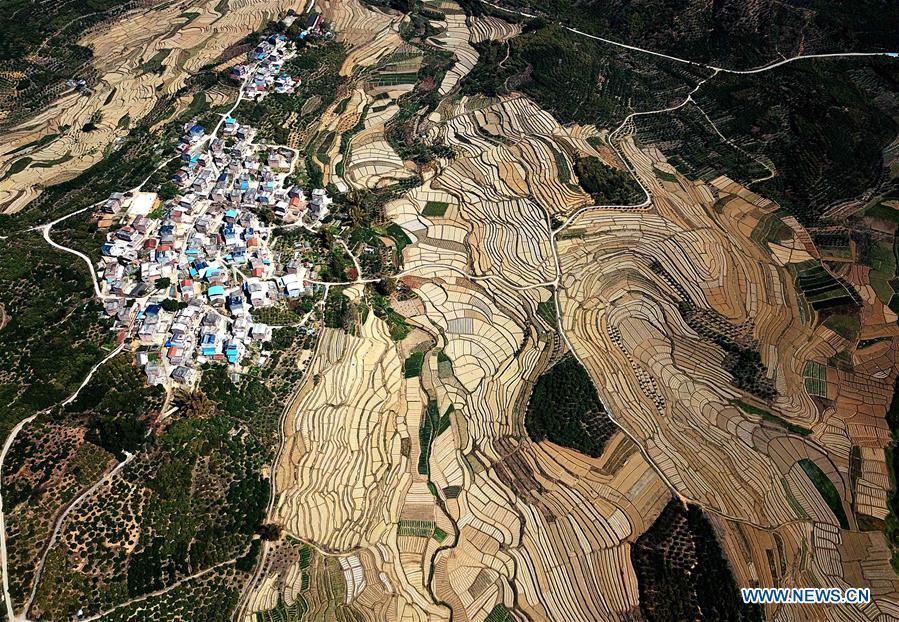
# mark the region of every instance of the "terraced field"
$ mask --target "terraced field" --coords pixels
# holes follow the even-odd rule
[[[772,201],[713,169],[698,171],[673,160],[652,141],[636,141],[646,124],[625,123],[613,131],[589,125],[563,125],[528,98],[514,91],[497,97],[460,96],[459,84],[472,69],[467,46],[516,37],[521,27],[490,15],[464,16],[451,2],[424,3],[417,18],[429,44],[453,52],[452,65],[433,85],[442,99],[417,118],[416,131],[425,145],[452,146],[415,170],[418,184],[382,206],[402,256],[397,285],[415,297],[390,304],[410,328],[390,341],[387,327],[365,312],[368,287],[350,292],[349,306],[363,307],[350,336],[331,333],[317,356],[317,380],[306,385],[286,423],[279,502],[271,515],[298,538],[350,565],[357,558],[365,583],[347,577],[346,602],[359,613],[375,601],[401,618],[483,620],[539,619],[602,620],[635,614],[658,620],[658,604],[643,589],[680,590],[645,573],[655,543],[683,536],[675,508],[689,501],[693,551],[671,561],[679,568],[698,556],[732,586],[859,584],[872,585],[875,605],[861,615],[873,620],[897,610],[897,584],[882,536],[863,525],[889,516],[886,449],[890,437],[884,416],[895,372],[896,320],[859,271],[833,269],[802,224]],[[422,87],[420,70],[429,52],[415,38],[394,45],[388,37],[365,79],[335,111],[340,129],[352,128],[339,153],[334,182],[350,188],[390,187],[405,163],[390,129]],[[575,360],[596,388],[600,406],[583,411],[602,420],[598,446],[570,440],[571,431],[526,430],[526,411],[535,394],[545,396],[549,373],[573,374],[549,386],[578,387]],[[257,578],[246,613],[292,601],[283,570]],[[610,183],[616,173],[637,179],[611,207],[596,205],[598,183]],[[767,163],[747,158],[744,183],[771,173]],[[709,599],[708,577],[686,578],[697,602]],[[812,617],[841,619],[832,609],[810,607]],[[852,332],[833,313],[859,317]],[[861,350],[861,336],[877,334],[883,339]],[[762,612],[755,608],[740,614],[755,620]]]

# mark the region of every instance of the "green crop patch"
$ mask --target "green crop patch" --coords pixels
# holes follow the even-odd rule
[[[837,307],[856,306],[857,302],[853,296],[843,283],[832,275],[818,261],[810,261],[798,266],[796,283],[806,301],[816,310],[832,309]]]
[[[773,414],[766,410],[757,407],[738,399],[733,399],[730,403],[735,406],[746,412],[760,417],[765,420],[783,427],[791,432],[805,436],[812,434],[812,430],[792,423],[783,418]]]
[[[554,328],[557,326],[557,319],[555,301],[552,299],[548,301],[543,301],[537,304],[537,314],[550,326]]]
[[[406,360],[404,366],[404,373],[406,378],[411,378],[420,376],[422,369],[424,358],[424,352],[413,352]]]
[[[429,475],[429,460],[432,441],[436,438],[450,427],[450,415],[454,409],[450,406],[444,414],[440,415],[436,400],[430,400],[427,407],[419,429],[419,436],[420,452],[418,466],[418,472],[423,475]]]
[[[659,180],[669,182],[677,182],[678,180],[676,175],[664,170],[654,166],[653,169],[653,173]]]
[[[861,326],[860,320],[855,316],[851,316],[839,314],[828,317],[823,324],[838,334],[848,341],[854,341],[857,339]]]
[[[422,214],[427,217],[443,217],[449,206],[448,202],[436,201],[427,201],[424,207]]]
[[[407,536],[429,538],[435,533],[435,521],[415,520],[401,519],[398,524],[398,536]]]
[[[803,470],[810,479],[824,500],[837,518],[842,529],[849,529],[849,525],[842,502],[840,495],[833,483],[821,469],[814,462],[806,458],[804,458],[798,461]]]
[[[402,228],[397,223],[391,223],[386,229],[386,234],[393,238],[396,243],[397,252],[400,257],[404,248],[413,242],[411,240]]]
[[[827,398],[826,369],[824,365],[814,361],[808,361],[805,366],[803,373],[807,390],[812,395]]]
[[[515,622],[516,619],[502,603],[497,603],[490,611],[485,619],[485,622]]]

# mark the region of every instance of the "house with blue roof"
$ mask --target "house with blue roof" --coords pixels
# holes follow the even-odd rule
[[[237,364],[240,356],[240,351],[238,343],[234,341],[230,341],[226,344],[225,351],[225,355],[230,364]]]
[[[208,288],[207,294],[209,298],[211,303],[216,304],[224,304],[225,300],[225,294],[224,287],[220,285],[215,285]]]
[[[213,333],[208,333],[203,335],[200,346],[201,348],[202,355],[208,357],[212,357],[218,354],[217,336]]]

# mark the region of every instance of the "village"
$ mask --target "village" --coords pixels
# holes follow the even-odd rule
[[[239,84],[239,99],[210,132],[195,120],[185,125],[172,157],[181,166],[157,192],[131,191],[114,193],[99,205],[98,226],[109,231],[102,246],[97,278],[106,314],[114,318],[118,344],[131,348],[150,385],[195,387],[204,365],[217,362],[228,365],[233,373],[245,373],[250,367],[264,364],[270,353],[273,328],[253,319],[252,311],[313,295],[318,286],[311,282],[319,276],[311,262],[297,248],[290,253],[272,251],[273,229],[302,227],[314,232],[328,213],[331,200],[325,189],[312,189],[309,198],[294,178],[299,152],[289,147],[254,142],[258,130],[232,117],[241,99],[259,101],[271,94],[292,94],[300,84],[300,78],[290,75],[284,64],[297,54],[296,40],[327,35],[311,0],[306,15],[290,14],[282,20],[285,28],[302,19],[295,38],[276,33],[264,37],[249,55],[247,61],[233,67],[228,75]],[[313,332],[304,325],[312,313],[308,313],[298,329]]]
[[[114,193],[103,203],[100,224],[112,227],[101,250],[102,261],[97,272],[107,315],[114,316],[121,344],[130,339],[137,363],[143,368],[149,384],[194,386],[203,364],[221,361],[237,372],[266,363],[273,328],[252,319],[251,310],[279,304],[288,299],[314,294],[316,273],[309,261],[302,261],[297,254],[281,257],[270,248],[274,226],[303,227],[313,231],[329,213],[330,198],[324,189],[313,189],[308,200],[302,188],[291,181],[299,153],[287,147],[254,144],[255,130],[226,114],[217,130],[208,135],[204,127],[189,123],[175,150],[181,166],[170,181],[178,191],[168,200],[153,192]],[[258,76],[258,66],[249,75]]]

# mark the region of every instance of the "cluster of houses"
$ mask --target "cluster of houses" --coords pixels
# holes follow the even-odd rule
[[[302,16],[291,12],[281,20],[281,21],[286,28],[291,28],[299,19],[302,26],[297,37],[299,39],[305,39],[311,35],[324,35],[329,34],[326,30],[326,26],[322,15],[315,11],[315,0],[310,0]]]
[[[235,66],[230,73],[231,78],[243,84],[243,96],[248,99],[260,100],[270,93],[292,93],[299,84],[300,80],[284,73],[284,63],[296,54],[296,46],[285,35],[275,34],[262,41],[255,49],[253,53],[254,62]]]
[[[311,265],[294,256],[280,258],[269,247],[273,225],[289,222],[312,229],[327,215],[330,199],[324,190],[314,189],[311,198],[289,181],[299,155],[294,149],[254,144],[255,130],[227,116],[221,126],[221,138],[208,135],[200,125],[188,125],[176,151],[182,165],[171,179],[179,192],[165,201],[152,192],[113,193],[102,206],[100,219],[116,223],[101,250],[102,260],[98,275],[107,314],[116,317],[122,340],[130,338],[150,384],[195,384],[202,364],[219,360],[239,371],[244,365],[264,363],[273,329],[254,320],[250,311],[313,293],[315,273]]]

